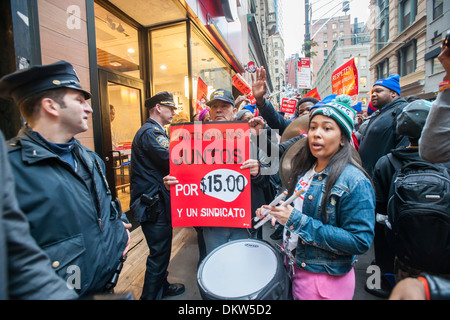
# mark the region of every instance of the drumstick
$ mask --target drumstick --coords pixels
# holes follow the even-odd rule
[[[284,207],[290,204],[299,196],[306,190],[302,189],[292,195],[289,199],[284,202],[281,206]],[[254,228],[256,229],[260,227],[273,217],[271,214],[267,214],[265,218],[255,225]]]
[[[284,191],[269,204],[270,206],[274,206],[278,204],[285,196],[286,194],[287,196],[287,191]],[[260,215],[263,217],[270,211],[269,209],[265,209],[263,213]],[[255,223],[256,222],[260,220],[262,218],[256,217],[254,219]]]

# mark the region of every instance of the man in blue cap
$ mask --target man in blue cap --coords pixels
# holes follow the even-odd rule
[[[9,141],[8,155],[16,182],[15,190],[19,206],[29,221],[31,234],[37,243],[50,258],[52,267],[56,273],[75,289],[80,296],[93,295],[112,290],[118,271],[126,256],[128,250],[129,232],[125,229],[131,227],[121,210],[119,200],[113,200],[107,181],[104,175],[105,165],[99,156],[81,144],[74,136],[87,130],[92,109],[86,101],[92,96],[80,86],[78,77],[72,65],[64,60],[50,65],[36,66],[4,76],[0,81],[0,97],[13,100],[20,110],[26,122],[16,137]]]
[[[404,107],[408,105],[407,101],[400,97],[401,91],[399,80],[399,75],[392,75],[387,78],[378,80],[374,85],[372,89],[371,101],[373,106],[377,111],[371,116],[369,121],[361,135],[359,143],[359,152],[362,162],[364,168],[371,177],[373,176],[374,168],[379,159],[393,150],[410,144],[408,138],[398,133],[396,129],[398,116],[400,115]],[[382,273],[394,273],[394,261],[395,255],[386,240],[385,233],[385,225],[377,223],[375,227],[374,249],[375,253],[375,263],[379,266]],[[384,286],[380,289],[372,289],[366,286],[367,291],[377,296],[388,297],[391,288]]]
[[[371,118],[360,138],[360,145],[359,152],[364,168],[371,177],[372,175],[374,166],[380,157],[388,153],[393,149],[401,146],[405,146],[409,143],[407,138],[396,133],[396,123],[398,115],[408,103],[405,99],[401,98],[401,90],[399,82],[399,75],[392,75],[385,79],[381,79],[376,82],[372,89],[371,101],[373,106],[377,111]]]

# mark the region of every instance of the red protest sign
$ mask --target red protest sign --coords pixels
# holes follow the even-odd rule
[[[242,163],[249,158],[249,128],[247,123],[237,122],[212,122],[207,123],[171,125],[170,157],[170,175],[176,177],[179,183],[171,187],[171,201],[172,227],[178,227],[202,226],[251,228],[251,181],[249,170],[240,170]]]
[[[332,77],[332,93],[339,95],[345,94],[351,96],[353,100],[358,100],[357,97],[359,94],[359,88],[358,73],[355,62],[354,57],[339,67],[333,72]]]
[[[295,108],[297,103],[297,99],[282,98],[282,104],[279,110],[288,114],[294,114],[295,112]]]
[[[252,90],[250,86],[246,81],[240,74],[236,74],[232,79],[232,85],[238,89],[243,95],[247,94],[250,101],[250,104],[256,104],[256,100],[253,95]]]

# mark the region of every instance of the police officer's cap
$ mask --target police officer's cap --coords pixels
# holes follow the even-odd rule
[[[153,108],[158,104],[177,108],[176,107],[175,102],[174,104],[173,94],[165,91],[156,94],[150,98],[146,99],[145,104],[145,105],[148,109],[152,109]]]
[[[69,88],[80,91],[84,94],[85,99],[90,99],[91,95],[88,91],[84,90],[79,83],[79,79],[72,65],[65,61],[61,61],[48,65],[38,65],[9,74],[0,79],[0,97],[5,99],[12,100],[18,105],[26,99],[36,94],[53,89],[64,88]]]

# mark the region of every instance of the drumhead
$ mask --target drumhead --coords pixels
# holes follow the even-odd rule
[[[248,239],[246,240],[238,240],[227,243],[217,248],[206,257],[201,264],[198,271],[198,281],[200,288],[207,292],[224,299],[229,299],[246,297],[258,292],[266,286],[276,275],[278,262],[274,249],[269,245],[261,241]]]

